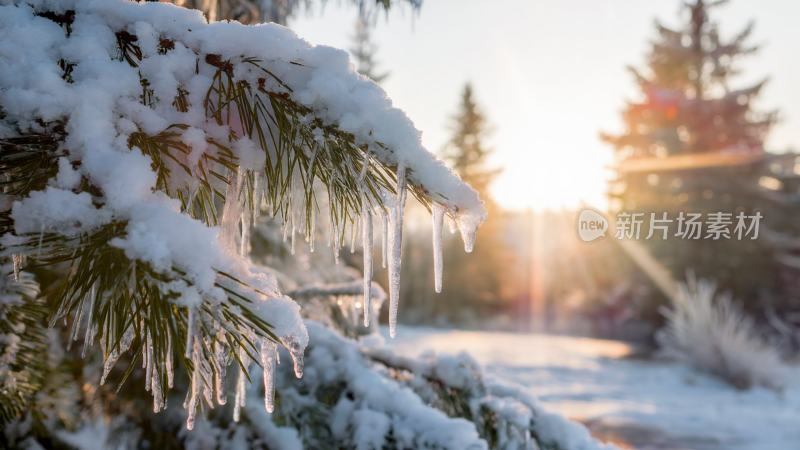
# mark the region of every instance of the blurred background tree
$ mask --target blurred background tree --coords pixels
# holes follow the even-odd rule
[[[763,215],[759,239],[706,239],[705,228],[701,239],[676,238],[677,222],[672,222],[668,240],[654,239],[643,241],[654,257],[665,265],[675,278],[682,279],[690,269],[700,277],[715,280],[723,290],[730,290],[752,312],[786,308],[797,296],[797,264],[785,257],[792,250],[785,245],[797,233],[790,214],[796,208],[794,163],[795,155],[777,155],[766,152],[764,140],[779,117],[775,111],[760,111],[755,105],[767,80],[734,87],[734,82],[740,74],[740,60],[757,52],[759,47],[749,43],[754,24],[726,38],[709,14],[726,1],[706,2],[699,0],[683,5],[681,13],[682,24],[675,29],[656,21],[657,36],[652,43],[645,69],[629,68],[642,94],[638,100],[628,102],[622,114],[625,130],[619,134],[602,134],[602,139],[614,147],[617,174],[610,187],[611,212],[668,213],[673,220],[681,211],[707,214],[715,212],[731,213],[733,222],[738,213]],[[656,318],[657,298],[649,312]]]
[[[354,33],[352,37],[352,45],[349,50],[358,72],[379,84],[386,79],[389,74],[378,70],[378,64],[376,59],[377,47],[372,39],[371,32],[371,26],[369,14],[362,4],[359,8],[359,13],[355,22]]]
[[[326,3],[325,1],[303,0],[159,0],[176,4],[184,7],[203,11],[209,21],[226,20],[235,20],[245,24],[250,24],[266,22],[272,22],[287,25],[290,19],[303,10],[309,11],[313,6]],[[347,3],[357,5],[361,12],[370,15],[375,11],[382,11],[387,12],[398,3],[408,4],[413,10],[418,11],[422,5],[422,0],[365,0],[351,0]]]
[[[511,247],[509,228],[511,224],[508,215],[493,199],[489,189],[493,180],[500,174],[500,169],[490,167],[489,158],[494,150],[485,142],[490,130],[487,119],[476,102],[472,86],[468,82],[462,90],[457,112],[451,119],[452,136],[441,152],[441,156],[456,173],[479,192],[489,212],[489,217],[478,232],[478,241],[472,254],[465,254],[459,238],[451,233],[444,232],[443,241],[444,274],[442,293],[436,294],[430,289],[433,285],[430,236],[427,226],[419,226],[405,250],[408,263],[404,265],[402,300],[408,313],[406,317],[415,322],[453,324],[487,327],[495,320],[506,326],[518,298],[522,293],[525,276],[523,265]]]

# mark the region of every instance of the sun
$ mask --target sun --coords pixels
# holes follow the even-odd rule
[[[497,163],[503,167],[503,171],[494,184],[491,191],[494,198],[503,206],[510,209],[531,209],[535,211],[561,209],[573,209],[585,204],[604,210],[607,204],[606,194],[609,175],[610,154],[599,142],[589,148],[568,150],[555,147],[545,147],[538,151],[530,149],[531,144],[514,146],[512,150],[500,151],[496,156]]]

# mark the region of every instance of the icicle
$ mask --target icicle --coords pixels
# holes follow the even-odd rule
[[[235,178],[232,173],[228,178],[228,185],[226,189],[225,202],[223,209],[222,217],[220,221],[221,240],[223,247],[236,254],[236,241],[239,236],[239,226],[242,214],[242,210],[239,198],[242,184],[244,171],[240,168],[237,172]]]
[[[267,338],[263,338],[261,342],[260,357],[263,370],[264,394],[265,408],[268,413],[272,413],[274,410],[275,373],[275,369],[277,358],[277,344]]]
[[[129,349],[134,337],[134,330],[132,326],[129,326],[125,331],[119,343],[118,348],[112,349],[110,353],[106,357],[104,362],[103,373],[101,377],[100,384],[102,385],[106,382],[107,377],[121,355]]]
[[[203,375],[202,379],[205,381],[202,384],[202,398],[210,409],[213,409],[214,405],[214,395],[213,388],[210,384],[212,376],[209,372],[209,369],[205,366],[204,361],[200,361],[200,364],[203,364]]]
[[[304,360],[303,351],[297,343],[290,338],[283,343],[289,352],[293,362],[293,368],[296,378],[302,378],[303,374],[304,366]],[[278,359],[279,362],[279,356]]]
[[[396,257],[397,235],[398,221],[396,209],[392,208],[389,213],[389,224],[391,229],[391,233],[388,238],[388,270],[389,292],[390,301],[389,318],[389,331],[390,337],[394,337],[396,332],[396,322],[399,294],[398,290],[400,282],[396,282],[400,271]]]
[[[373,242],[373,233],[372,218],[367,198],[362,191],[362,234],[363,240],[362,244],[363,248],[363,319],[365,328],[369,326],[371,299],[371,283],[373,275],[373,264],[372,260]]]
[[[194,378],[193,374],[190,379],[190,383],[190,387],[188,391],[184,401],[183,406],[188,411],[189,406],[192,401],[192,395],[194,391],[193,385],[191,383],[194,379]]]
[[[194,342],[196,338],[196,307],[189,307],[188,311],[187,328],[187,337],[185,353],[185,357],[189,359],[193,357]]]
[[[165,401],[161,387],[159,374],[154,359],[154,347],[151,333],[149,331],[146,335],[146,372],[145,389],[152,392],[153,400],[153,412],[157,413],[158,412],[165,407]]]
[[[146,331],[145,334],[143,338],[144,340],[144,344],[142,347],[142,368],[145,369],[147,368],[148,356],[147,350],[148,346],[147,344],[148,338]],[[144,321],[143,319],[140,323],[140,331],[141,329],[144,333],[145,328]]]
[[[403,219],[403,215],[406,196],[406,190],[405,165],[399,164],[397,172],[397,196],[396,203],[393,208],[390,208],[390,222],[392,230],[389,236],[390,251],[389,264],[389,281],[390,299],[389,322],[389,331],[390,337],[396,336],[396,326],[399,297],[402,244]]]
[[[331,239],[332,248],[334,255],[334,261],[337,266],[339,264],[340,252],[340,235],[339,231],[338,226],[334,218],[332,216]]]
[[[167,384],[168,388],[173,388],[174,374],[173,360],[172,341],[171,332],[167,332],[167,346],[166,356],[165,367],[167,374]]]
[[[112,350],[106,357],[104,363],[103,372],[101,376],[100,385],[104,385],[108,375],[109,375],[120,355],[117,350]]]
[[[382,226],[382,268],[386,270],[387,264],[388,238],[388,216],[386,212],[382,210],[381,214]]]
[[[94,307],[97,295],[96,289],[96,285],[93,284],[91,288],[90,293],[89,313],[87,317],[86,328],[84,339],[84,343],[81,354],[81,358],[85,358],[87,349],[91,344],[94,337],[94,332],[95,328],[92,323]]]
[[[450,234],[454,234],[458,231],[458,227],[454,218],[449,216],[449,220],[447,220],[448,227]]]
[[[14,281],[19,281],[19,277],[21,269],[23,262],[23,258],[21,254],[12,254],[13,272],[14,277]]]
[[[235,396],[233,418],[235,422],[239,422],[241,408],[245,406],[246,402],[246,371],[240,367],[235,390]],[[240,359],[245,368],[249,366],[249,357],[246,351],[240,349],[239,354]]]
[[[201,379],[200,344],[198,336],[191,339],[192,346],[191,351],[192,368],[191,387],[187,399],[183,405],[188,411],[186,426],[188,430],[192,430],[194,426],[198,406],[200,392],[203,388],[203,384]],[[193,334],[194,330],[189,334]]]
[[[310,252],[313,253],[315,249],[316,224],[316,209],[312,203],[311,210],[311,227],[309,240],[309,244]]]
[[[193,430],[194,426],[197,409],[197,399],[199,382],[198,379],[198,370],[195,368],[192,375],[191,384],[188,401],[185,405],[185,407],[188,411],[186,425],[187,430]]]
[[[71,336],[67,343],[67,349],[70,350],[73,342],[78,340],[78,335],[81,323],[83,322],[83,317],[85,308],[86,296],[84,296],[81,300],[79,304],[76,316],[74,320],[71,332]]]
[[[152,337],[149,331],[145,336],[145,345],[143,351],[144,355],[143,359],[145,368],[145,390],[150,392],[152,382],[154,366],[153,361],[153,350]]]
[[[444,207],[436,203],[433,203],[432,208],[432,217],[433,223],[432,227],[433,236],[432,240],[433,248],[434,276],[434,285],[436,293],[440,293],[442,289],[442,272],[443,268],[442,249],[442,227],[443,223]]]
[[[220,405],[225,405],[227,401],[225,393],[225,383],[226,371],[228,364],[228,352],[227,346],[223,344],[225,337],[224,333],[221,329],[217,335],[217,341],[215,344],[215,352],[212,359],[214,366],[214,371],[216,372],[215,383],[216,402]]]
[[[357,221],[351,224],[350,249],[350,253],[353,254],[355,253],[356,241],[356,237],[358,230],[358,225]]]
[[[166,407],[165,402],[163,394],[161,387],[159,375],[157,370],[153,370],[152,375],[152,379],[151,383],[153,399],[153,412],[157,413]]]
[[[465,215],[456,218],[457,224],[464,246],[465,252],[470,253],[473,251],[475,242],[477,229],[479,222],[474,221],[469,217]]]
[[[254,176],[253,201],[251,214],[252,224],[254,225],[260,214],[260,210],[262,202],[262,175],[259,173],[255,173]]]
[[[245,404],[245,381],[244,372],[240,370],[240,374],[237,379],[233,417],[234,422],[239,422],[240,419],[241,409]]]

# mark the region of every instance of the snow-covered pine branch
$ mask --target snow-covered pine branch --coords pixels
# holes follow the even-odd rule
[[[0,268],[0,423],[5,423],[20,415],[25,409],[30,399],[40,391],[45,374],[46,364],[39,356],[47,350],[47,342],[44,330],[38,326],[46,313],[44,302],[39,299],[39,285],[31,274],[24,272],[17,273],[16,281],[12,276],[12,264],[2,264]]]
[[[186,434],[186,447],[202,444],[207,448],[238,448],[234,442],[269,442],[270,448],[289,449],[338,447],[360,449],[403,448],[462,450],[500,449],[611,450],[616,447],[595,442],[583,426],[546,411],[530,394],[526,388],[500,381],[485,373],[469,355],[437,355],[429,353],[417,359],[402,357],[381,344],[377,335],[359,343],[344,338],[328,327],[314,321],[307,321],[310,339],[307,373],[301,386],[294,383],[290,368],[282,367],[276,374],[280,404],[280,415],[267,415],[257,402],[261,392],[252,385],[248,390],[249,399],[245,421],[236,428],[214,421],[204,421],[197,425],[199,433]]]
[[[355,73],[344,51],[308,44],[285,28],[272,24],[253,26],[222,22],[208,24],[200,13],[166,4],[102,0],[0,1],[0,162],[5,180],[2,205],[2,254],[14,261],[15,273],[25,266],[68,267],[55,288],[57,309],[50,312],[50,323],[72,321],[71,340],[83,339],[84,353],[99,342],[105,361],[103,379],[126,350],[141,356],[156,412],[165,406],[165,394],[173,384],[175,353],[190,371],[192,384],[186,400],[191,428],[196,410],[227,402],[223,387],[227,367],[234,359],[239,370],[235,404],[243,404],[246,370],[252,360],[265,365],[265,387],[275,386],[269,378],[279,343],[293,355],[296,376],[302,375],[302,355],[309,339],[297,305],[279,292],[275,279],[246,260],[249,227],[263,208],[281,219],[287,234],[303,233],[312,241],[318,212],[316,195],[326,195],[335,252],[348,229],[363,221],[364,245],[371,245],[371,218],[388,221],[391,329],[396,318],[404,199],[407,189],[424,204],[444,209],[457,224],[469,250],[485,213],[478,195],[421,146],[419,132],[378,86]]]

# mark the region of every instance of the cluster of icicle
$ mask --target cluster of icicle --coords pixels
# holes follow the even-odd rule
[[[190,388],[183,406],[187,411],[186,429],[193,429],[197,412],[202,400],[209,408],[213,408],[215,403],[221,406],[227,403],[225,387],[226,370],[231,361],[228,347],[222,344],[223,336],[219,337],[213,345],[214,351],[210,360],[202,356],[202,343],[199,336],[196,310],[190,309],[185,358],[191,360],[193,368]],[[260,345],[258,355],[263,375],[265,410],[271,414],[274,410],[275,384],[275,374],[276,366],[280,361],[277,343],[266,337],[257,338],[253,333],[249,338]],[[240,421],[241,409],[246,403],[246,392],[247,370],[253,362],[247,352],[243,348],[238,350],[238,357],[243,364],[239,367],[236,381],[233,416],[235,422]],[[290,341],[284,343],[292,357],[295,376],[300,379],[303,374],[303,358],[302,351]],[[171,374],[168,382],[171,387]]]
[[[406,168],[401,163],[397,171],[396,197],[386,192],[383,199],[387,210],[381,214],[382,222],[382,263],[384,268],[388,267],[389,289],[389,335],[395,338],[400,288],[401,258],[403,231],[403,219],[407,193]],[[370,289],[373,272],[371,247],[373,242],[371,211],[365,195],[361,202],[365,205],[362,217],[364,282],[364,325],[369,327],[370,309]],[[432,240],[434,268],[434,288],[436,293],[440,293],[442,289],[443,260],[442,255],[442,228],[446,209],[440,204],[432,202]],[[459,226],[466,251],[471,252],[474,245],[476,226],[465,224]],[[453,232],[456,226],[452,226]]]
[[[382,233],[381,266],[388,269],[390,309],[389,327],[391,336],[395,337],[399,294],[404,209],[407,191],[405,167],[400,165],[397,171],[396,193],[382,192],[382,205],[374,205],[362,189],[362,213],[360,218],[350,225],[350,251],[355,252],[357,232],[361,230],[363,253],[363,302],[363,326],[370,326],[373,270],[372,250],[374,243],[373,216],[380,221]],[[196,307],[188,307],[187,339],[184,357],[192,363],[191,385],[184,402],[187,413],[186,428],[192,430],[202,401],[210,408],[227,403],[224,387],[226,370],[231,361],[228,348],[221,343],[225,341],[221,327],[216,342],[204,342],[200,332],[200,315]],[[220,224],[222,245],[245,258],[249,252],[249,231],[264,205],[269,212],[275,210],[265,203],[262,175],[255,175],[254,200],[248,208],[241,195],[245,172],[241,169],[230,178]],[[274,411],[276,365],[280,362],[277,343],[267,337],[258,337],[251,331],[248,337],[259,346],[259,360],[263,374],[265,409],[270,413]],[[152,337],[145,333],[142,351],[142,366],[145,371],[145,388],[153,395],[153,411],[158,412],[166,408],[166,397],[163,392],[159,372],[155,365]],[[432,203],[434,287],[437,294],[442,288],[442,228],[446,211],[443,205]],[[73,328],[72,340],[78,340],[78,328],[85,328],[83,353],[90,346],[96,331],[91,325],[91,313],[97,294],[93,289],[85,298],[77,320],[78,325]],[[239,367],[236,381],[233,418],[238,421],[246,401],[246,371],[253,362],[245,350],[240,348],[238,356],[244,365]],[[118,346],[110,350],[104,349],[105,358],[101,380],[103,385],[120,356],[129,350],[134,338],[134,327],[130,325],[123,335]],[[291,240],[291,248],[294,253],[296,233],[304,232],[312,252],[315,230],[300,230],[294,223],[306,223],[299,218],[303,208],[290,208],[289,220],[284,223],[284,240]],[[303,353],[290,341],[283,342],[292,357],[295,375],[300,378],[303,372]],[[342,247],[341,236],[345,235],[332,224],[330,245],[338,263],[338,255]],[[168,352],[165,367],[168,387],[172,389],[174,376],[172,352]],[[474,232],[462,234],[467,252],[471,251],[474,240]],[[302,189],[293,189],[289,200],[302,198]],[[214,349],[211,359],[203,356],[203,346]],[[168,333],[167,348],[172,348],[171,337]],[[88,316],[84,321],[84,310]]]
[[[382,205],[373,205],[362,182],[361,192],[362,211],[360,216],[350,226],[350,252],[354,254],[357,241],[356,237],[360,228],[363,259],[363,323],[366,328],[370,326],[372,290],[371,289],[374,270],[373,260],[374,228],[373,218],[379,219],[381,227],[381,264],[383,269],[388,269],[389,289],[389,330],[391,338],[396,335],[396,328],[400,287],[401,259],[403,231],[403,221],[407,192],[406,166],[399,164],[396,174],[397,183],[394,195],[384,190],[381,194]],[[432,206],[433,230],[433,250],[435,289],[436,293],[441,293],[443,264],[442,251],[442,230],[446,208],[440,204],[433,201]],[[301,231],[294,223],[304,221],[297,219],[305,211],[296,211],[290,207],[289,220],[283,224],[283,235],[284,241],[290,240],[291,254],[295,249],[295,235]],[[332,220],[329,244],[332,249],[337,264],[343,243],[342,238],[347,234]],[[457,224],[467,252],[471,252],[474,245],[476,224]],[[303,230],[312,252],[314,251],[315,219],[315,212],[312,207],[311,230]],[[362,181],[368,168],[368,164],[364,164],[361,175]],[[455,231],[456,223],[451,221],[451,231]],[[302,195],[302,190],[295,189],[293,194],[298,192]],[[294,203],[294,194],[290,198],[290,203]]]
[[[225,405],[227,401],[224,389],[225,372],[230,360],[228,349],[220,343],[225,341],[221,336],[214,345],[215,350],[209,363],[202,355],[200,338],[198,329],[196,308],[190,308],[189,312],[186,351],[185,357],[192,361],[193,370],[190,389],[184,404],[188,412],[186,425],[189,430],[193,429],[196,415],[201,398],[211,409],[215,400],[218,405]],[[249,252],[250,229],[259,215],[264,199],[262,174],[254,173],[253,200],[249,208],[241,195],[246,172],[240,168],[236,174],[230,176],[220,224],[222,245],[245,258]],[[280,363],[277,343],[267,337],[258,337],[251,331],[248,338],[259,345],[258,356],[263,375],[265,410],[271,414],[274,410],[276,364]],[[238,352],[238,357],[242,364],[239,368],[236,382],[233,417],[236,422],[240,421],[241,409],[246,405],[246,391],[247,371],[252,362],[248,352],[242,347]],[[300,379],[303,374],[303,352],[291,338],[285,338],[283,342],[292,358],[295,376]],[[214,382],[213,393],[209,386],[212,378]]]
[[[80,301],[67,345],[67,349],[71,349],[72,343],[80,339],[80,331],[83,330],[83,344],[80,357],[85,358],[87,354],[87,350],[92,346],[97,334],[97,327],[93,322],[93,312],[96,304],[100,301],[101,294],[97,289],[95,284]],[[152,337],[149,332],[143,332],[144,344],[142,348],[142,367],[145,371],[145,389],[152,394],[154,402],[153,411],[158,412],[166,408],[166,398],[162,390],[158,370],[154,365],[155,361]],[[101,338],[100,343],[102,352],[105,356],[100,384],[104,385],[111,371],[122,354],[126,353],[132,345],[135,335],[134,325],[129,325],[124,332],[118,344],[112,349],[106,348],[106,340]],[[169,388],[173,387],[174,372],[171,352],[167,352],[166,367],[167,383]],[[135,267],[129,281],[131,290],[135,290]],[[59,311],[56,317],[63,317],[65,326],[68,319],[65,311]],[[171,334],[167,333],[167,348],[171,348]],[[143,322],[139,330],[146,330]],[[15,266],[15,278],[19,275]]]
[[[381,193],[382,205],[374,205],[363,184],[361,188],[362,213],[350,226],[350,252],[354,254],[357,243],[357,236],[360,229],[363,258],[363,322],[365,327],[370,327],[371,307],[371,289],[374,270],[372,249],[374,244],[374,218],[381,222],[381,266],[388,271],[390,308],[389,315],[389,330],[392,337],[396,336],[396,328],[400,287],[401,259],[404,212],[407,194],[406,166],[399,164],[396,174],[397,182],[395,194],[385,191]],[[239,248],[241,255],[246,256],[249,243],[248,229],[258,216],[260,207],[264,206],[271,216],[275,217],[275,206],[265,203],[263,193],[258,190],[264,187],[257,174],[252,211],[233,201],[236,206],[228,209],[229,201],[223,211],[222,226],[223,244],[231,248]],[[303,234],[311,252],[315,249],[316,208],[311,208],[310,229],[306,229],[304,197],[305,193],[296,176],[289,197],[289,215],[282,225],[283,239],[289,246],[291,254],[295,255],[296,235]],[[442,204],[432,202],[433,233],[434,287],[436,293],[441,293],[443,264],[442,251],[442,230],[446,209]],[[331,220],[328,245],[332,249],[337,265],[343,244],[342,240],[346,234],[335,221]],[[460,230],[466,252],[471,252],[474,245],[476,226],[471,224],[457,224],[451,221],[451,231]],[[238,175],[236,187],[228,195],[236,194],[241,187],[242,175]],[[364,164],[361,175],[362,182],[369,165]],[[235,238],[237,230],[241,230],[240,239]]]

